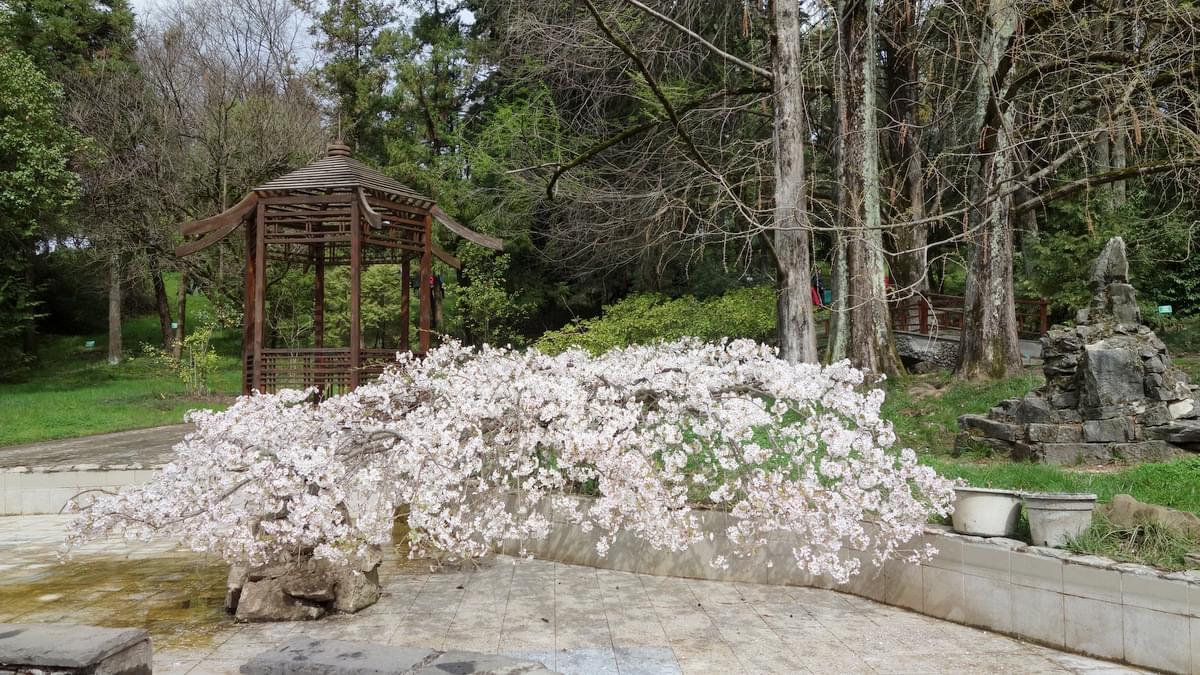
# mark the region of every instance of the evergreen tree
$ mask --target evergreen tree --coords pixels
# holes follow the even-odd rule
[[[68,159],[80,144],[80,137],[62,122],[62,88],[40,71],[26,54],[17,50],[0,51],[0,251],[5,252],[0,257],[0,377],[10,376],[32,357],[32,331],[36,316],[35,283],[30,267],[37,250],[62,223],[78,193],[78,177],[68,166]]]

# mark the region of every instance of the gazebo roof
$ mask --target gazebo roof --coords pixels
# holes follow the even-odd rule
[[[371,191],[384,200],[403,205],[430,216],[455,234],[481,246],[502,251],[505,243],[502,239],[477,232],[460,223],[435,204],[433,200],[405,186],[350,156],[350,148],[341,142],[331,143],[325,157],[254,188],[239,202],[221,213],[181,225],[180,230],[185,237],[199,235],[200,239],[189,241],[176,248],[176,254],[182,258],[221,241],[253,215],[261,200],[273,199],[284,193],[290,193],[300,200],[326,193],[352,193],[369,221],[377,228],[380,215],[371,208],[365,191]],[[461,263],[431,240],[429,245],[436,256],[457,268]],[[318,214],[311,211],[298,211],[293,215]]]
[[[254,188],[254,192],[284,192],[318,190],[322,191],[363,188],[387,195],[399,202],[418,206],[427,209],[433,205],[432,200],[350,156],[350,148],[342,143],[329,144],[327,156]]]

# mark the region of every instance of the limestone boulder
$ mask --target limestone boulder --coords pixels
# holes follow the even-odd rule
[[[1144,400],[1143,370],[1141,360],[1136,352],[1103,341],[1085,347],[1078,374],[1079,380],[1080,404],[1093,409],[1103,409]]]
[[[1099,442],[1123,442],[1136,440],[1137,431],[1134,423],[1129,417],[1114,417],[1106,419],[1084,421],[1082,428],[1083,441],[1092,443]]]
[[[318,619],[327,613],[325,607],[318,603],[289,595],[285,590],[285,580],[280,578],[247,581],[242,589],[235,616],[238,621],[254,622],[269,621],[294,621]]]
[[[1127,283],[1129,279],[1129,268],[1125,242],[1122,237],[1114,237],[1109,240],[1093,265],[1092,271],[1089,281],[1089,286],[1095,291],[1102,290],[1110,284],[1115,283]]]
[[[1151,523],[1184,533],[1200,540],[1200,518],[1194,514],[1171,509],[1167,507],[1141,502],[1129,495],[1121,494],[1115,496],[1110,504],[1104,508],[1105,514],[1109,521],[1120,527],[1131,527],[1142,524]]]
[[[336,588],[336,595],[332,608],[336,611],[346,613],[356,612],[377,602],[381,595],[381,586],[379,581],[378,568],[363,572],[356,570],[343,571],[337,575]]]

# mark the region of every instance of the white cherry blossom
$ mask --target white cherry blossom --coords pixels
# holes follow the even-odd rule
[[[798,567],[842,581],[860,570],[858,558],[843,554],[847,546],[871,552],[876,563],[895,556],[927,557],[929,550],[907,551],[905,545],[919,535],[931,514],[947,514],[953,485],[919,462],[912,450],[896,449],[892,426],[879,416],[883,392],[863,389],[863,375],[844,362],[825,367],[784,362],[768,347],[744,340],[722,343],[681,342],[624,348],[596,357],[577,350],[554,356],[484,346],[476,351],[451,342],[420,359],[405,353],[378,381],[313,405],[309,390],[240,397],[226,412],[193,411],[196,430],[176,447],[177,457],[149,483],[97,498],[72,524],[68,546],[117,532],[131,538],[175,537],[194,550],[216,553],[233,563],[265,564],[312,556],[348,565],[390,539],[394,517],[407,518],[413,554],[457,558],[486,555],[503,540],[544,538],[554,526],[549,512],[599,534],[601,555],[618,539],[636,537],[659,549],[679,551],[706,539],[696,509],[721,507],[731,514],[716,566],[753,553],[780,532],[796,535],[792,554]],[[583,503],[565,496],[577,493],[596,497]]]

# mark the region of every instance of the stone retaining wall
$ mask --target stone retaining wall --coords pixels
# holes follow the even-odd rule
[[[797,570],[790,553],[796,538],[781,535],[749,559],[731,559],[729,569],[716,569],[707,563],[720,550],[728,550],[723,531],[730,516],[721,512],[701,512],[702,523],[715,538],[681,554],[657,550],[633,539],[617,540],[604,558],[596,553],[597,532],[586,533],[549,513],[557,526],[548,538],[539,542],[507,542],[503,552],[513,555],[528,553],[547,560],[655,575],[825,588],[850,593],[942,619],[1013,635],[1045,645],[1169,672],[1200,675],[1200,571],[1166,574],[1141,565],[1123,564],[1093,556],[1075,556],[1061,550],[1030,546],[1012,539],[988,539],[954,534],[940,526],[929,526],[920,544],[931,543],[940,551],[932,560],[920,565],[892,561],[877,570],[862,552],[847,551],[862,561],[864,571],[844,585]]]
[[[0,468],[0,516],[17,515],[58,514],[67,501],[84,490],[97,489],[114,490],[125,486],[147,482],[155,475],[156,469],[139,466],[118,465],[106,466],[84,464],[47,467],[24,467]]]

